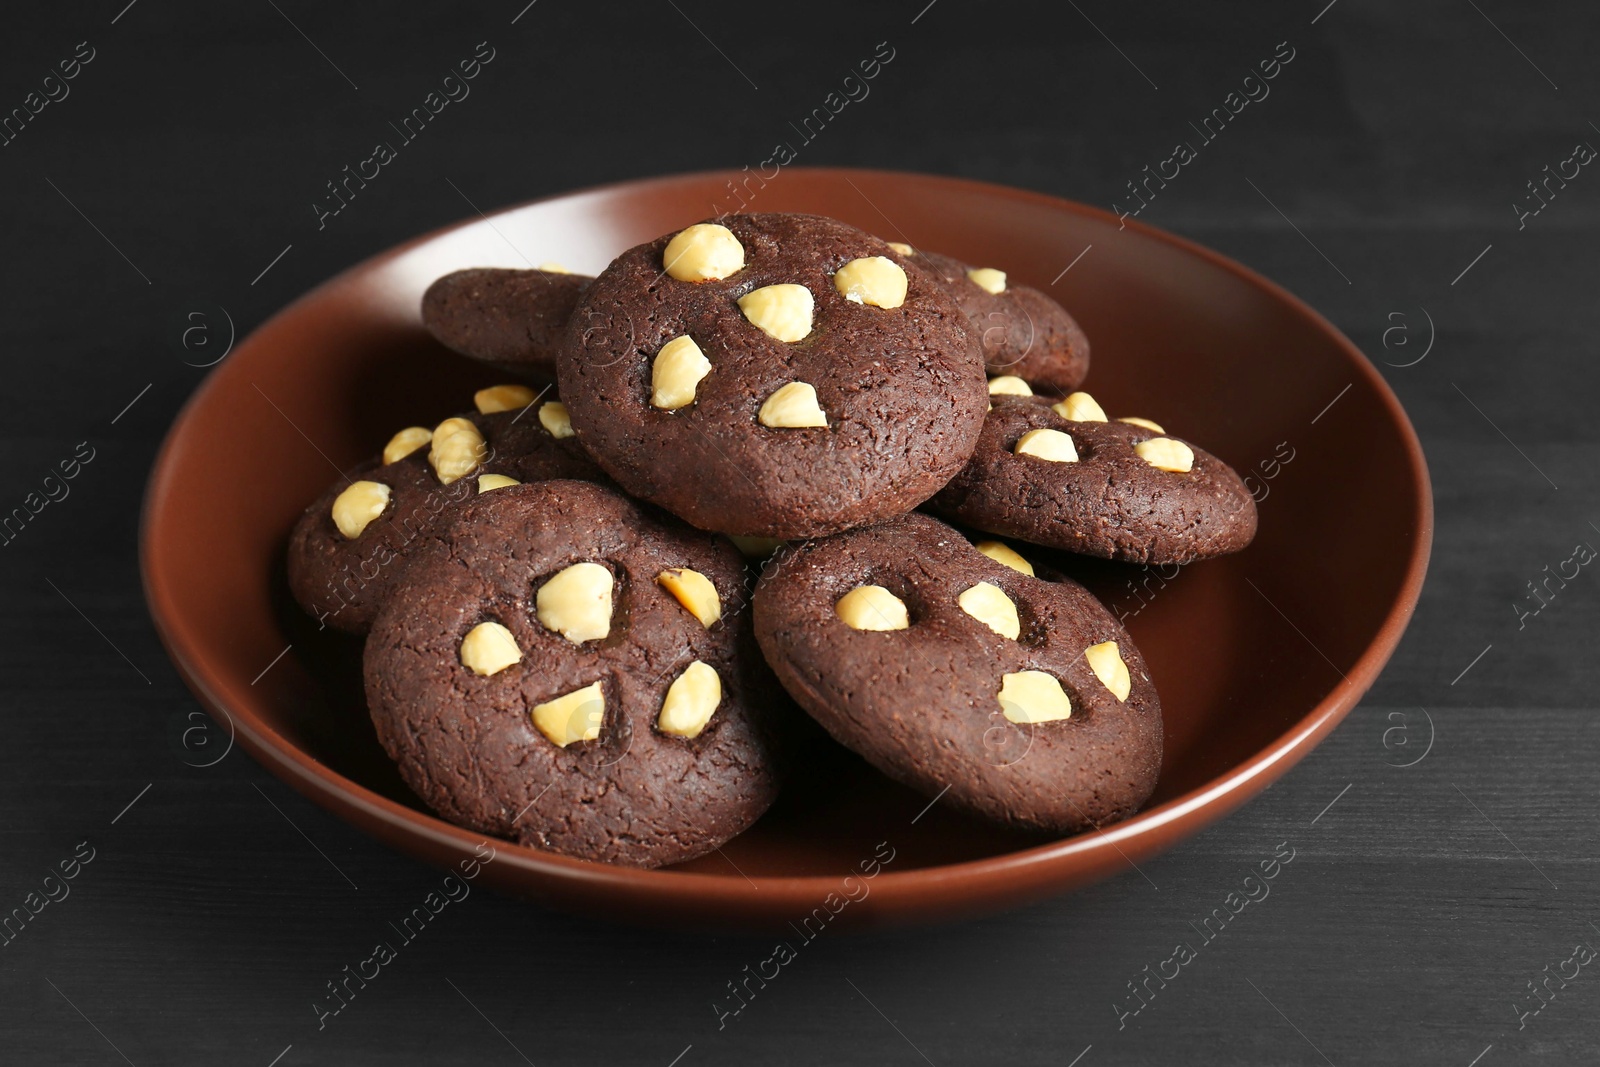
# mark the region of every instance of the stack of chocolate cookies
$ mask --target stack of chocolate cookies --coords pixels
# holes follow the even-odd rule
[[[1090,344],[1070,314],[1038,290],[1008,284],[1006,276],[810,215],[749,213],[698,223],[622,253],[595,279],[551,269],[462,271],[440,278],[423,297],[423,322],[443,344],[522,380],[478,392],[474,411],[397,432],[379,456],[345,476],[306,510],[291,539],[288,574],[296,599],[328,626],[365,636],[365,690],[378,737],[421,799],[456,824],[576,857],[645,867],[679,862],[715,849],[754,823],[776,797],[800,710],[888,776],[967,812],[1012,826],[1065,834],[1129,816],[1152,794],[1162,757],[1162,719],[1155,686],[1127,631],[1086,589],[991,534],[1063,551],[1144,564],[1182,564],[1242,549],[1255,534],[1255,505],[1239,477],[1222,461],[1144,418],[1110,419],[1086,391]]]

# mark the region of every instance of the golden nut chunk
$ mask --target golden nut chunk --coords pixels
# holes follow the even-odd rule
[[[889,248],[903,256],[910,256],[915,255],[915,250],[911,245],[901,242],[887,242]]]
[[[728,535],[730,539],[744,556],[748,559],[757,560],[764,560],[775,552],[778,548],[786,543],[783,539],[755,536]]]
[[[359,537],[368,525],[382,514],[389,502],[391,491],[388,485],[368,480],[360,480],[352,483],[335,498],[331,508],[331,515],[336,527],[345,538],[353,540]]]
[[[538,413],[539,420],[544,429],[557,439],[569,438],[575,435],[566,406],[558,401],[550,401],[541,406]]]
[[[614,581],[611,571],[602,565],[591,562],[581,562],[567,567],[547,580],[536,592],[536,617],[545,628],[557,632],[575,645],[609,636],[613,608],[612,597]]]
[[[1131,689],[1131,678],[1125,663],[1121,658],[1118,644],[1114,641],[1108,641],[1088,647],[1084,654],[1088,665],[1099,680],[1115,695],[1119,702],[1126,701]]]
[[[793,283],[779,283],[754,290],[739,299],[737,303],[749,322],[779,341],[795,343],[811,333],[814,302],[811,292],[805,286]]]
[[[1040,671],[1028,670],[1004,675],[998,698],[1005,718],[1014,723],[1025,724],[1040,723],[1068,719],[1071,713],[1071,704],[1059,681],[1051,675]]]
[[[411,426],[403,429],[395,434],[385,446],[382,455],[382,460],[385,465],[397,462],[431,442],[433,432],[423,426]]]
[[[744,249],[733,233],[723,225],[702,223],[690,226],[673,237],[666,247],[663,257],[666,273],[676,280],[690,282],[726,279],[745,266]]]
[[[835,288],[850,301],[887,309],[902,307],[906,297],[908,285],[907,277],[902,267],[887,257],[878,256],[855,259],[840,267],[834,276]]]
[[[457,417],[444,420],[433,431],[429,461],[441,483],[450,484],[477,468],[487,456],[486,444],[476,425],[466,419]]]
[[[706,627],[710,627],[720,619],[722,614],[719,594],[711,580],[699,572],[688,568],[670,568],[657,575],[657,582],[673,595],[683,607]]]
[[[783,386],[770,395],[758,411],[758,419],[761,424],[770,428],[788,428],[827,427],[827,417],[820,407],[814,387],[805,382],[792,382]]]
[[[711,370],[711,364],[695,341],[687,335],[681,335],[667,342],[657,353],[652,366],[652,393],[650,403],[660,410],[675,410],[686,406],[694,401],[698,384]]]
[[[1156,437],[1139,442],[1134,447],[1137,454],[1153,467],[1176,473],[1186,473],[1192,470],[1194,459],[1193,451],[1183,442],[1168,437]]]
[[[1124,417],[1116,419],[1118,422],[1132,425],[1147,429],[1160,435],[1165,432],[1163,427],[1154,421],[1138,417]]]
[[[1030,562],[1007,545],[1001,542],[992,540],[979,542],[975,546],[979,552],[991,559],[1028,576],[1035,576],[1034,568]]]
[[[467,633],[460,646],[461,663],[480,676],[491,676],[521,660],[522,654],[513,636],[507,628],[498,622],[485,622],[479,624]]]
[[[865,631],[886,631],[903,630],[909,628],[909,616],[904,602],[882,586],[875,585],[861,585],[844,594],[835,604],[835,613],[850,628]]]
[[[1015,604],[999,587],[987,582],[980,582],[962,592],[958,598],[958,603],[964,612],[986,625],[996,633],[1015,641],[1020,633],[1020,622]]]
[[[544,703],[535,705],[531,713],[533,724],[551,743],[563,748],[577,741],[592,741],[599,737],[604,717],[604,700],[600,681]]]
[[[663,733],[690,739],[698,736],[709,722],[720,702],[722,695],[721,679],[713,667],[697,659],[669,686],[656,724]]]
[[[486,474],[478,476],[478,495],[494,490],[522,484],[517,480],[503,474]]]
[[[1090,394],[1081,391],[1070,394],[1062,401],[1051,406],[1054,411],[1070,421],[1083,422],[1108,422],[1107,415]]]
[[[1014,453],[1020,456],[1027,455],[1053,462],[1077,462],[1079,458],[1072,438],[1067,434],[1057,430],[1044,428],[1030,430],[1022,435],[1014,449]]]
[[[1006,290],[1006,276],[1005,272],[992,268],[977,268],[967,270],[967,276],[972,282],[991,294],[1000,294]]]
[[[518,384],[504,384],[488,387],[474,393],[474,402],[477,410],[483,414],[522,409],[535,402],[536,396],[533,390],[526,386]]]
[[[1000,375],[988,380],[988,391],[990,395],[1010,395],[1029,396],[1033,395],[1033,391],[1026,381],[1017,376],[1009,375]]]
[[[560,263],[552,261],[546,261],[537,265],[536,269],[540,271],[548,273],[567,274],[573,273],[570,270]]]

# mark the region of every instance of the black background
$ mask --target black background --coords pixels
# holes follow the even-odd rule
[[[1595,412],[1597,188],[1587,170],[1518,227],[1526,182],[1600,138],[1595,7],[1482,0],[1037,5],[911,0],[891,4],[535,3],[341,5],[101,0],[0,15],[0,110],[10,111],[84,40],[96,56],[0,155],[6,411],[0,430],[0,511],[16,506],[83,439],[96,451],[76,481],[0,552],[5,730],[0,737],[0,911],[10,911],[85,839],[95,859],[0,955],[0,1061],[24,1063],[640,1063],[1022,1063],[1478,1064],[1591,1062],[1600,1040],[1600,976],[1585,968],[1536,1015],[1527,983],[1557,970],[1579,941],[1600,947],[1594,718],[1599,603],[1588,571],[1518,625],[1528,583],[1600,536]],[[309,805],[241,754],[197,770],[173,741],[196,706],[165,659],[142,605],[134,546],[143,482],[162,433],[203,376],[176,341],[186,312],[221,304],[242,331],[332,273],[413,235],[484,209],[613,179],[756,163],[881,40],[896,58],[797,160],[968,175],[1108,206],[1284,40],[1296,59],[1140,219],[1200,240],[1282,282],[1329,316],[1378,363],[1411,414],[1431,462],[1439,520],[1429,581],[1412,627],[1377,687],[1330,739],[1257,802],[1136,873],[1024,910],[942,928],[820,938],[722,1030],[712,1005],[771,940],[646,932],[546,913],[483,890],[450,909],[321,1032],[310,1004],[441,877]],[[319,232],[311,202],[482,40],[497,58],[383,175]],[[1122,1030],[1112,1005],[1281,841],[1297,851],[1272,888]]]

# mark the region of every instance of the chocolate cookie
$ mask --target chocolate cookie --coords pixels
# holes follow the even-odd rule
[[[424,293],[421,309],[423,323],[436,339],[456,353],[494,365],[512,375],[543,383],[555,382],[557,348],[579,297],[592,278],[549,268],[524,270],[496,268],[479,268],[457,271],[437,279]]]
[[[912,515],[881,525],[852,531],[802,546],[768,567],[755,592],[755,628],[762,650],[788,692],[837,739],[893,778],[943,802],[1012,826],[1060,832],[1105,825],[1133,813],[1154,788],[1162,757],[1162,723],[1157,695],[1138,650],[1110,612],[1074,581],[1039,578],[987,555],[945,524],[926,516]]]
[[[979,444],[968,466],[929,502],[929,510],[972,527],[1086,555],[1145,564],[1181,564],[1238,551],[1252,541],[1258,524],[1254,501],[1241,479],[1225,462],[1193,445],[1170,436],[1148,419],[1110,421],[1087,394],[1077,393],[1052,406],[1044,398],[995,395]]]
[[[1061,305],[1039,290],[1009,282],[1004,273],[992,268],[973,268],[951,257],[918,249],[912,254],[942,281],[970,319],[981,340],[984,361],[990,374],[1017,376],[1037,386],[1065,392],[1076,388],[1087,376],[1090,360],[1089,342],[1076,321]]]
[[[368,706],[380,740],[414,791],[441,816],[460,825],[566,855],[638,867],[671,864],[711,851],[746,828],[766,810],[778,790],[768,718],[778,710],[777,689],[756,648],[743,602],[745,574],[741,555],[724,539],[686,526],[596,484],[558,480],[512,487],[476,498],[424,535],[399,591],[381,610],[365,645],[364,671]]]
[[[621,486],[702,528],[740,535],[785,538],[816,536],[904,513],[924,500],[959,470],[977,440],[986,404],[985,377],[970,326],[951,296],[925,270],[878,239],[837,221],[809,215],[755,214],[702,223],[624,252],[589,287],[574,314],[558,361],[561,387],[581,442]]]
[[[526,404],[535,395],[524,386],[501,386],[479,393],[479,406],[489,409],[442,422],[435,430],[413,426],[397,433],[379,458],[362,464],[339,479],[308,507],[291,534],[288,552],[288,580],[297,602],[320,622],[346,632],[364,633],[391,590],[409,548],[440,516],[486,490],[507,484],[553,478],[605,479],[574,439],[561,404],[546,397],[535,406],[493,410],[499,405]]]

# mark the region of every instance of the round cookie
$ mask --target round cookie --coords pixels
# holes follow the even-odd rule
[[[1075,389],[1087,377],[1090,361],[1089,341],[1074,318],[1058,303],[1039,290],[1009,282],[1004,273],[990,268],[974,268],[951,257],[918,249],[913,253],[952,293],[980,336],[985,365],[991,374],[1017,376],[1034,385],[1063,392]]]
[[[1134,812],[1153,790],[1161,762],[1163,735],[1159,702],[1140,654],[1113,615],[1076,582],[1039,578],[985,555],[945,523],[915,514],[801,546],[765,572],[755,591],[755,628],[763,652],[789,693],[834,737],[895,780],[968,811],[1012,826],[1064,833],[1107,824]]]
[[[782,698],[755,645],[743,599],[745,575],[742,557],[725,539],[695,530],[593,483],[558,480],[512,487],[477,498],[426,534],[398,592],[381,611],[366,642],[364,670],[368,706],[380,740],[416,794],[444,818],[463,826],[565,855],[632,866],[655,866],[683,861],[713,850],[754,823],[774,799],[778,785],[769,721]]]
[[[421,300],[422,323],[438,341],[457,353],[493,365],[511,375],[546,384],[556,381],[556,352],[577,301],[592,278],[553,269],[474,268],[446,274],[431,284]]]
[[[1226,463],[1203,450],[1144,425],[1110,420],[1081,392],[1053,406],[1044,398],[996,395],[972,461],[927,505],[930,511],[978,529],[1091,556],[1144,564],[1181,564],[1238,551],[1251,542],[1258,526],[1255,503],[1241,479]]]
[[[602,467],[625,489],[707,530],[784,539],[816,536],[902,514],[926,499],[959,470],[977,440],[986,403],[985,377],[970,327],[951,296],[924,270],[875,237],[831,219],[806,214],[728,215],[623,252],[589,287],[575,312],[558,360],[561,388],[580,439]]]
[[[534,407],[461,415],[483,437],[482,462],[449,482],[442,481],[429,429],[416,426],[400,433],[420,431],[411,442],[398,437],[389,445],[390,463],[380,457],[361,464],[335,482],[307,508],[291,533],[287,557],[288,580],[295,600],[321,623],[349,633],[364,633],[393,586],[411,545],[443,514],[480,493],[479,475],[497,475],[523,482],[554,478],[605,479],[580,447],[561,414],[562,405],[546,397]],[[409,446],[415,450],[395,456]]]

